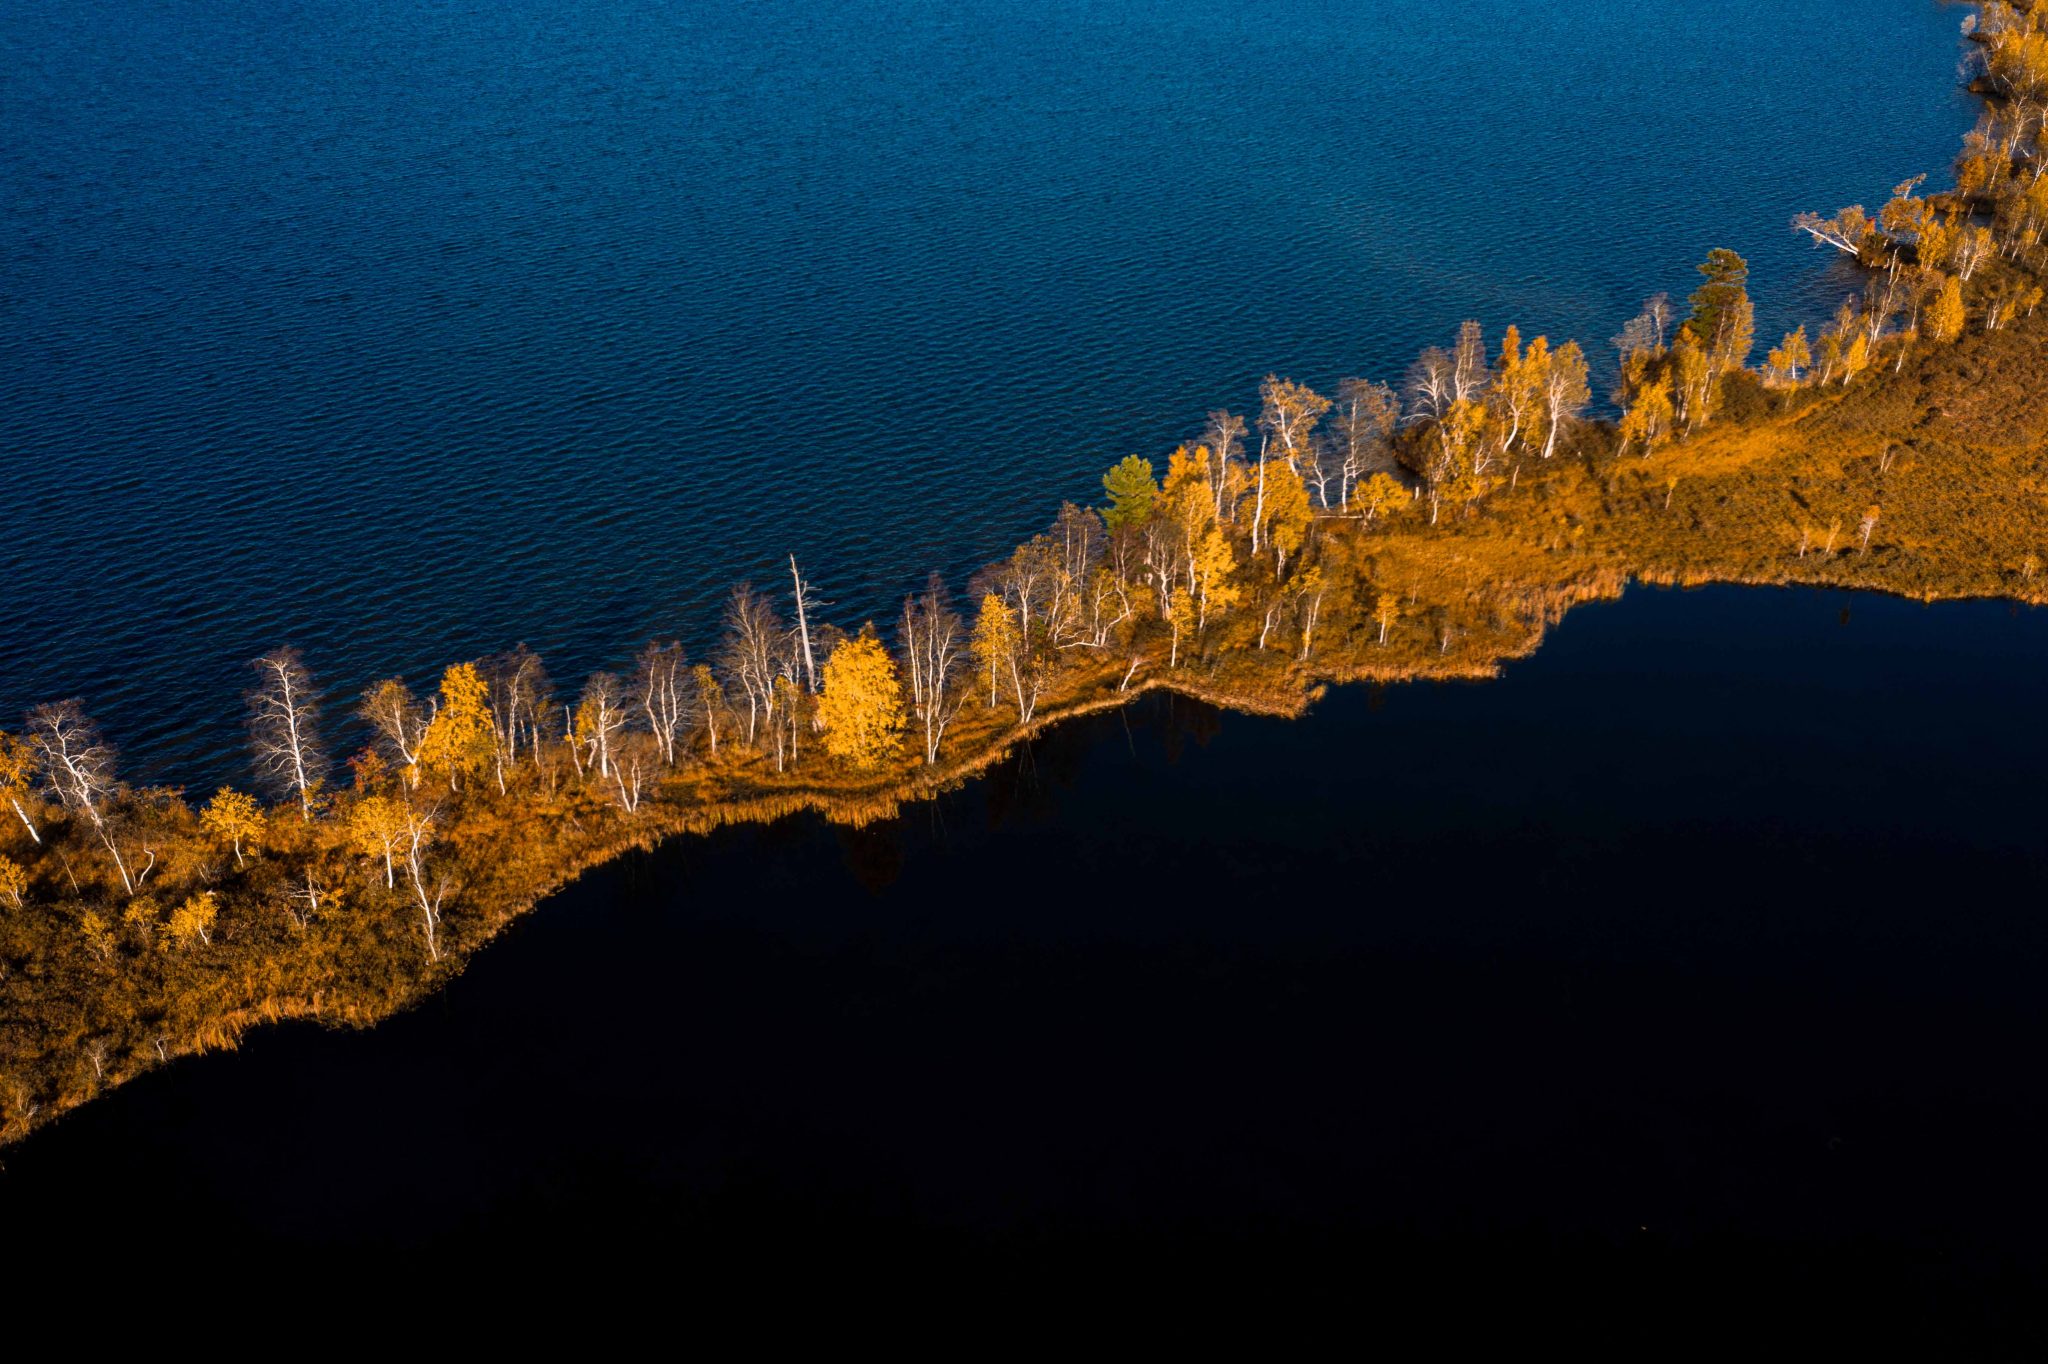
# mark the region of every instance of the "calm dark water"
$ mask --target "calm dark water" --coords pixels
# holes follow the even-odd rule
[[[685,1317],[739,1291],[923,1293],[956,1277],[980,1291],[1071,1273],[1073,1290],[1223,1278],[1232,1289],[1503,1301],[1517,1290],[1594,1296],[1582,1327],[1660,1311],[1669,1341],[1776,1312],[1833,1340],[1934,1330],[1949,1351],[2009,1337],[2042,1273],[2048,1119],[2038,1060],[2048,1025],[2043,697],[2048,613],[1795,592],[1643,593],[1573,613],[1542,652],[1492,684],[1337,691],[1303,723],[1255,720],[1164,701],[1061,730],[992,778],[859,835],[800,820],[684,841],[588,878],[505,935],[439,998],[365,1035],[285,1028],[123,1088],[10,1153],[0,1180],[0,1225],[35,1247],[174,1244],[246,1265],[423,1265],[456,1276],[507,1264],[654,1278]]]
[[[339,692],[528,640],[572,681],[658,631],[704,643],[723,586],[801,553],[846,622],[884,613],[933,566],[956,572],[1002,552],[1124,452],[1163,452],[1219,404],[1247,405],[1269,368],[1324,385],[1352,372],[1388,377],[1467,316],[1585,338],[1596,353],[1647,291],[1685,292],[1707,248],[1734,244],[1753,258],[1764,331],[1825,313],[1848,284],[1784,226],[1796,209],[1878,199],[1898,178],[1945,167],[1973,113],[1953,82],[1960,11],[1924,0],[1604,0],[1254,4],[1246,0],[834,0],[9,0],[0,31],[0,445],[7,505],[0,555],[0,717],[52,696],[84,694],[143,775],[199,783],[242,772],[234,722],[246,658],[291,641]]]

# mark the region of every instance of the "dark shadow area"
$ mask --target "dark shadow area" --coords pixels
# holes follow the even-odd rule
[[[800,820],[682,841],[590,876],[505,936],[439,998],[365,1035],[287,1027],[131,1085],[8,1153],[0,1225],[62,1266],[110,1253],[220,1257],[242,1269],[653,1284],[677,1312],[719,1314],[791,1296],[857,1313],[1066,1315],[1175,1309],[1185,1329],[1219,1316],[1332,1314],[1369,1338],[1375,1321],[1435,1319],[1443,1340],[1568,1329],[1642,1341],[1653,1357],[1703,1339],[1932,1344],[1982,1358],[2023,1339],[2041,1281],[2044,1190],[2042,827],[2048,616],[1988,603],[1925,607],[1826,593],[1709,590],[1583,609],[1499,684],[1338,691],[1303,723],[1252,720],[1166,699],[1065,727],[986,781],[860,833]]]

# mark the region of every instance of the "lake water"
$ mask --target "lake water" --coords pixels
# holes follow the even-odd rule
[[[1247,0],[781,0],[10,0],[0,19],[0,435],[0,718],[51,697],[83,694],[140,775],[203,786],[245,772],[236,725],[246,658],[295,642],[344,703],[376,675],[429,678],[448,662],[528,641],[570,682],[658,631],[706,644],[723,587],[800,553],[845,623],[884,614],[934,566],[957,574],[1004,551],[1125,452],[1162,453],[1218,405],[1248,406],[1268,369],[1326,386],[1347,373],[1390,378],[1466,316],[1603,343],[1650,290],[1685,294],[1707,249],[1732,244],[1752,257],[1763,333],[1824,314],[1851,283],[1785,227],[1795,210],[1879,200],[1898,178],[1945,168],[1974,112],[1954,83],[1959,10],[1923,0],[1603,0],[1254,4]]]
[[[1583,1328],[1681,1297],[1662,1329],[1688,1337],[1780,1307],[1834,1341],[1921,1325],[1962,1358],[2042,1274],[2048,1108],[2038,1069],[2048,1018],[2043,696],[2048,611],[1720,588],[1583,607],[1499,683],[1338,690],[1301,723],[1248,718],[1163,699],[1062,728],[983,781],[861,834],[802,819],[682,841],[590,876],[505,934],[439,997],[365,1035],[283,1027],[129,1085],[10,1151],[0,1182],[0,1226],[52,1257],[159,1237],[242,1264],[418,1266],[435,1276],[572,1263],[612,1284],[647,1275],[688,1316],[732,1286],[993,1283],[1054,1266],[1099,1290],[1175,1273],[1383,1295],[1405,1282],[1454,1297],[1598,1285]]]

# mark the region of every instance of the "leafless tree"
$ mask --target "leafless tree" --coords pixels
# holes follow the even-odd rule
[[[1042,629],[1052,587],[1061,565],[1061,546],[1049,536],[1039,535],[1017,547],[1008,559],[992,568],[986,578],[986,585],[1001,596],[1019,615],[1019,633],[1027,638],[1031,635],[1035,616]]]
[[[431,960],[439,961],[438,936],[442,910],[449,883],[445,877],[439,878],[430,892],[427,853],[436,838],[435,822],[438,806],[424,811],[407,804],[404,814],[405,862],[410,887],[423,914],[423,928]]]
[[[1625,326],[1620,334],[1613,339],[1613,344],[1624,359],[1638,352],[1658,353],[1663,350],[1673,313],[1668,295],[1659,292],[1646,300],[1640,313]]]
[[[806,690],[813,694],[818,692],[817,673],[808,618],[812,611],[822,604],[816,600],[811,585],[802,578],[793,554],[789,558],[792,574],[798,638],[801,646]]]
[[[1232,466],[1242,451],[1247,428],[1243,417],[1224,410],[1219,410],[1209,414],[1201,442],[1210,452],[1215,508],[1218,519],[1226,522],[1232,519],[1233,509],[1228,501]]]
[[[1046,607],[1050,635],[1058,647],[1086,643],[1089,637],[1087,596],[1104,551],[1105,533],[1100,515],[1092,509],[1064,502],[1046,538],[1056,555],[1055,571],[1048,592]]]
[[[1334,429],[1340,444],[1340,507],[1347,510],[1350,491],[1371,473],[1391,470],[1393,463],[1389,442],[1400,418],[1400,401],[1389,386],[1360,379],[1347,379],[1340,381],[1335,409]]]
[[[1462,402],[1477,401],[1486,389],[1490,376],[1481,323],[1468,319],[1461,325],[1453,357],[1452,389],[1454,401]]]
[[[109,806],[117,792],[115,754],[85,713],[81,702],[74,699],[37,706],[27,717],[27,733],[36,753],[44,784],[61,807],[87,820],[111,855],[127,893],[133,896],[135,888],[108,821]]]
[[[1305,482],[1315,485],[1318,505],[1325,510],[1332,509],[1327,490],[1332,477],[1341,479],[1342,460],[1341,447],[1333,433],[1318,431],[1308,441],[1299,460],[1300,472]]]
[[[320,742],[316,690],[297,650],[286,647],[253,660],[250,666],[258,675],[258,684],[247,694],[248,724],[259,779],[278,795],[298,800],[303,819],[310,819],[314,794],[322,782],[327,759]]]
[[[537,766],[542,762],[545,718],[553,713],[552,684],[539,657],[522,644],[512,651],[486,661],[484,670],[488,686],[496,778],[501,795],[506,791],[508,774],[516,769],[523,744]]]
[[[743,582],[732,589],[725,611],[721,663],[729,678],[739,684],[748,706],[747,740],[751,745],[756,739],[758,726],[764,719],[773,724],[775,699],[774,684],[778,655],[795,636],[776,615],[766,596]]]
[[[637,658],[633,687],[633,699],[645,716],[666,764],[675,764],[678,734],[687,734],[690,715],[691,682],[682,646],[678,641],[655,641],[646,646]]]
[[[942,580],[934,572],[924,592],[905,600],[902,622],[902,643],[912,684],[913,712],[922,730],[927,763],[935,762],[943,735],[965,699],[965,691],[956,684],[963,657],[966,632],[960,616],[951,608]]]
[[[636,732],[624,736],[617,745],[611,763],[611,772],[621,807],[627,814],[637,811],[641,800],[646,770],[653,764],[649,745],[658,745],[658,741],[651,735]]]
[[[1911,290],[1909,280],[1903,277],[1899,259],[1895,253],[1886,269],[1874,274],[1866,281],[1864,319],[1866,343],[1874,352],[1886,329],[1908,302]]]
[[[308,869],[301,875],[287,882],[284,902],[285,912],[297,930],[303,932],[320,911],[324,894],[312,869]]]
[[[1860,204],[1846,208],[1832,219],[1811,211],[1801,213],[1792,218],[1791,227],[1810,236],[1817,245],[1825,245],[1853,257],[1860,255],[1865,241],[1873,227],[1870,218]]]
[[[626,725],[628,713],[625,688],[616,674],[600,670],[590,675],[583,689],[574,717],[573,740],[583,746],[586,764],[594,762],[600,775],[607,778],[612,776],[614,747]]]
[[[1455,401],[1455,361],[1451,355],[1439,347],[1431,347],[1424,350],[1408,371],[1408,385],[1414,417],[1440,421]]]

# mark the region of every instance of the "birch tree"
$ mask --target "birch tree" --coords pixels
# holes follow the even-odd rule
[[[1660,292],[1646,300],[1642,309],[1612,341],[1623,361],[1640,354],[1658,356],[1664,353],[1673,315],[1673,307],[1668,295]]]
[[[1852,257],[1861,258],[1869,248],[1876,231],[1876,225],[1861,205],[1851,205],[1830,218],[1814,212],[1802,212],[1792,219],[1792,229],[1805,233],[1818,245],[1827,246]]]
[[[1461,325],[1455,349],[1452,355],[1452,397],[1455,402],[1477,402],[1484,394],[1490,378],[1481,324],[1473,320],[1467,320]]]
[[[1349,377],[1339,383],[1332,422],[1341,448],[1340,481],[1340,509],[1347,511],[1353,490],[1370,475],[1392,467],[1390,442],[1400,419],[1399,399],[1387,385]]]
[[[1331,406],[1331,402],[1304,385],[1269,374],[1262,384],[1260,417],[1261,447],[1256,473],[1256,489],[1252,536],[1252,553],[1259,553],[1262,530],[1270,518],[1267,508],[1269,454],[1276,453],[1298,477],[1315,426]]]
[[[1418,418],[1440,422],[1455,400],[1455,361],[1451,355],[1439,347],[1431,347],[1424,350],[1410,368],[1408,378],[1411,413]]]
[[[1489,402],[1494,411],[1494,428],[1500,432],[1499,447],[1503,456],[1511,455],[1517,441],[1525,439],[1525,431],[1532,429],[1543,406],[1543,396],[1550,366],[1550,358],[1547,338],[1539,336],[1523,351],[1518,328],[1510,325],[1506,331]]]
[[[613,776],[614,749],[627,721],[626,690],[615,673],[600,671],[589,675],[573,717],[573,740],[580,746],[587,762],[594,762],[601,777],[609,779]]]
[[[508,774],[517,769],[522,744],[538,767],[542,757],[544,718],[552,713],[552,684],[539,657],[523,645],[488,661],[484,667],[489,693],[489,714],[493,740],[493,764],[500,795],[507,791]]]
[[[39,831],[24,802],[33,800],[32,792],[37,766],[36,750],[31,742],[24,737],[0,731],[0,791],[36,845],[42,842]]]
[[[678,735],[687,733],[690,706],[690,679],[682,645],[675,641],[654,641],[645,646],[637,658],[632,689],[632,700],[643,716],[665,763],[672,767],[676,761]]]
[[[1262,383],[1259,427],[1263,437],[1298,473],[1316,425],[1333,404],[1305,385],[1270,374]]]
[[[438,806],[424,811],[408,805],[402,808],[401,820],[403,860],[407,870],[409,886],[423,917],[423,930],[431,961],[439,961],[438,934],[446,892],[449,884],[445,877],[435,879],[431,890],[427,853],[435,841]]]
[[[818,679],[809,624],[810,612],[821,604],[816,601],[810,585],[801,577],[793,553],[790,557],[798,637],[801,647],[806,690],[814,694],[818,691]]]
[[[1219,410],[1209,414],[1200,443],[1209,450],[1213,466],[1211,474],[1217,519],[1226,522],[1232,519],[1234,512],[1230,490],[1235,474],[1235,467],[1242,450],[1247,427],[1243,418],[1226,410]]]
[[[82,703],[74,699],[40,705],[28,714],[27,725],[28,740],[35,750],[43,782],[58,805],[89,824],[111,856],[126,892],[132,897],[136,888],[109,825],[109,808],[117,792],[115,754],[83,710]]]
[[[785,643],[795,635],[777,616],[767,597],[744,582],[733,587],[725,607],[720,662],[728,678],[738,684],[747,706],[747,743],[756,743],[758,727],[764,720],[772,724],[776,698],[774,686],[778,657]]]
[[[320,744],[316,693],[312,677],[295,649],[285,648],[255,659],[250,665],[259,678],[256,686],[247,694],[248,724],[258,779],[282,798],[296,800],[303,820],[311,818],[315,793],[322,783],[327,759]]]
[[[1578,419],[1590,399],[1586,364],[1577,342],[1567,342],[1552,354],[1544,376],[1543,401],[1548,430],[1542,458],[1552,458],[1561,430]]]
[[[966,631],[960,616],[951,608],[942,580],[934,572],[924,592],[905,599],[901,627],[902,643],[911,684],[912,714],[921,733],[926,764],[935,763],[945,731],[960,708],[965,695],[957,681],[966,650]]]
[[[431,719],[431,713],[423,708],[401,678],[391,678],[377,683],[366,692],[359,710],[360,716],[378,738],[405,768],[408,781],[416,780],[420,747]]]
[[[387,796],[373,794],[359,799],[350,807],[347,827],[350,841],[362,855],[381,859],[384,865],[387,889],[395,888],[395,861],[405,841],[408,825],[405,808]]]
[[[256,800],[247,794],[222,786],[200,815],[201,827],[218,841],[229,845],[234,853],[238,869],[245,865],[243,842],[253,842],[261,836],[263,828],[262,811]]]

